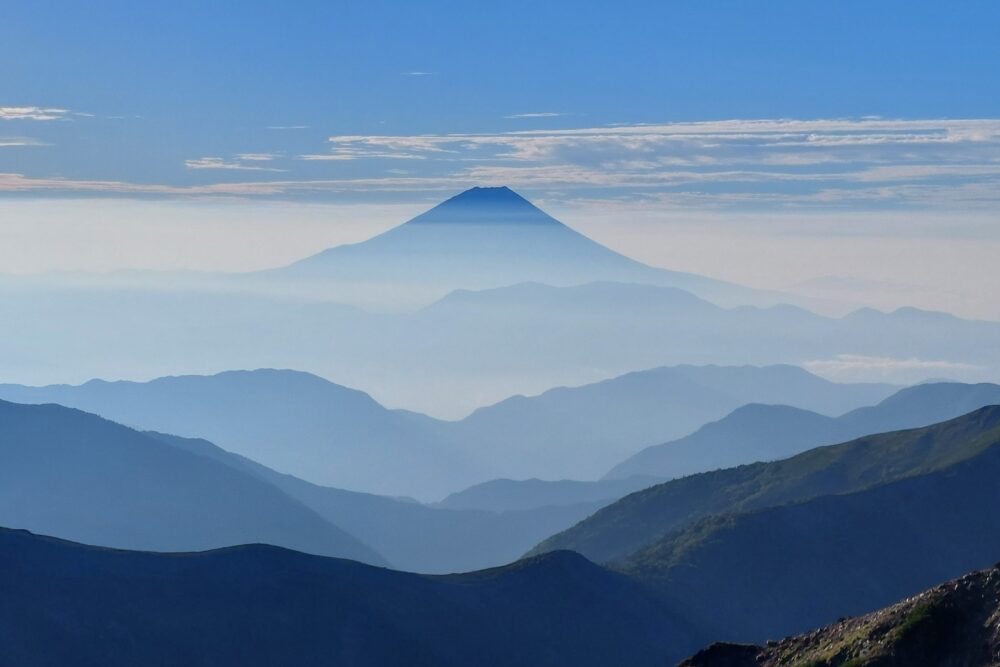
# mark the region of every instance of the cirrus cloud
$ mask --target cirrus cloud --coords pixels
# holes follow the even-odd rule
[[[67,109],[50,107],[28,106],[0,106],[0,120],[22,120],[43,121],[64,120],[72,113]]]

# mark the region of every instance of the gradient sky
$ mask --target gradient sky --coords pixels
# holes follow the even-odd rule
[[[1000,229],[1000,39],[1000,4],[993,2],[508,2],[504,3],[12,2],[0,4],[0,272],[27,273],[60,269],[185,268],[234,270],[276,265],[335,243],[360,240],[470,185],[509,184],[587,234],[650,263],[885,307],[907,303],[1000,320]]]

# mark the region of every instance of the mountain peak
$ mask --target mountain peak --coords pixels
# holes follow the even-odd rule
[[[477,186],[464,191],[450,198],[426,212],[411,220],[407,225],[444,223],[455,224],[501,224],[534,225],[541,224],[563,226],[559,222],[539,209],[525,198],[506,186],[492,187],[481,187]]]

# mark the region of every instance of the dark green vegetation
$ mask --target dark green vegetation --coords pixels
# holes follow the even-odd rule
[[[57,405],[22,405],[0,401],[0,525],[24,528],[85,542],[132,549],[185,551],[256,542],[276,544],[312,553],[350,558],[383,565],[384,561],[378,554],[279,489],[233,467],[172,447],[158,440],[96,416]]]
[[[883,435],[852,443],[856,455],[847,458],[834,447],[816,451],[831,457],[819,475],[828,479],[851,479],[864,490],[832,493],[803,502],[778,505],[741,513],[712,516],[666,536],[622,561],[619,568],[655,586],[668,599],[684,605],[686,616],[721,640],[758,642],[828,623],[840,616],[866,613],[942,581],[995,562],[1000,544],[1000,407],[993,406],[930,428]],[[858,456],[858,447],[868,455]]]
[[[750,511],[832,494],[849,493],[945,466],[976,455],[992,442],[983,433],[984,423],[970,415],[930,427],[864,437],[847,443],[814,449],[785,460],[743,466],[685,477],[632,494],[602,509],[584,521],[540,544],[533,552],[555,549],[574,549],[599,563],[623,558],[669,533],[690,526],[697,520],[713,515]],[[993,412],[974,412],[984,419]],[[960,389],[964,385],[943,385]]]
[[[942,585],[887,608],[860,617],[847,619],[800,636],[791,637],[765,647],[752,645],[715,644],[682,663],[682,667],[774,667],[792,665],[815,667],[909,667],[914,665],[959,666],[973,667],[1000,663],[1000,567],[994,567]]]
[[[505,665],[658,665],[687,655],[706,642],[634,582],[567,552],[552,553],[501,568],[462,575],[434,577],[395,572],[348,561],[310,556],[268,546],[249,546],[192,554],[161,554],[115,551],[35,536],[22,531],[0,530],[0,663],[15,665],[350,665],[359,667]]]

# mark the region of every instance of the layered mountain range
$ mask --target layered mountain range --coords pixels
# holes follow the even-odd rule
[[[436,500],[469,486],[496,478],[594,479],[643,447],[684,435],[748,402],[775,402],[832,414],[877,401],[897,389],[889,385],[830,383],[795,367],[708,367],[680,366],[633,373],[596,384],[551,390],[535,397],[512,397],[453,423],[383,407],[365,393],[337,385],[307,373],[272,370],[228,372],[211,376],[167,377],[144,383],[92,381],[78,386],[57,385],[42,387],[0,385],[0,398],[27,403],[58,403],[95,413],[136,428],[204,439],[275,469],[321,484],[359,491]]]
[[[641,264],[582,236],[507,188],[473,188],[366,242],[326,250],[286,267],[231,275],[121,275],[84,279],[4,280],[0,286],[0,360],[7,383],[0,390],[0,663],[72,664],[662,665],[696,654],[688,664],[903,664],[937,655],[962,665],[995,657],[993,574],[977,574],[880,612],[874,611],[1000,559],[1000,386],[986,382],[1000,373],[1000,325],[911,309],[817,314],[777,294]],[[852,373],[865,382],[831,382],[804,369]],[[141,381],[84,380],[94,377],[133,377]],[[953,380],[921,382],[932,372]]]
[[[297,368],[364,390],[384,404],[454,419],[515,394],[537,394],[552,387],[586,384],[642,369],[681,364],[806,364],[818,368],[849,368],[856,379],[912,384],[932,374],[967,382],[995,379],[1000,365],[1000,325],[905,308],[886,313],[863,308],[844,316],[819,315],[795,305],[780,305],[786,297],[639,264],[580,235],[509,190],[479,188],[462,193],[418,217],[366,242],[333,248],[286,267],[240,275],[125,274],[86,278],[3,279],[0,319],[11,324],[0,332],[5,380],[33,384],[85,380],[95,377],[147,378],[180,374],[211,374],[234,368]]]
[[[651,544],[632,550],[607,570],[567,551],[543,552],[503,568],[445,577],[425,577],[261,546],[240,547],[196,554],[153,554],[86,547],[16,531],[0,531],[5,596],[0,610],[7,633],[0,633],[0,653],[14,660],[56,665],[69,659],[120,665],[159,659],[228,661],[265,665],[279,655],[301,664],[332,656],[354,665],[463,664],[488,654],[487,664],[601,664],[623,660],[628,664],[668,664],[713,641],[754,642],[807,630],[848,614],[866,613],[987,563],[1000,548],[996,477],[1000,472],[1000,407],[993,406],[926,428],[870,436],[840,445],[819,448],[785,461],[733,469],[712,482],[714,499],[735,499],[704,512],[676,496],[670,507],[689,516]],[[51,420],[32,424],[33,415],[55,411],[79,434],[98,424],[99,437],[79,440],[81,452],[117,438],[135,438],[127,429],[60,406],[6,406],[7,419],[29,434]],[[107,475],[76,471],[80,464],[44,471],[19,444],[4,454],[21,478],[54,473],[63,484],[78,474],[89,486],[108,485],[106,496],[143,497],[139,490],[113,481],[138,472],[112,468]],[[148,438],[207,465],[231,457],[202,442],[178,442],[177,437],[149,434]],[[91,523],[143,528],[146,500],[123,516],[108,503]],[[144,479],[146,497],[186,488],[182,478]],[[71,508],[62,493],[37,504],[67,514],[83,527],[82,508]],[[210,501],[203,503],[200,524],[232,518]],[[706,473],[663,485],[701,484]],[[632,495],[612,506],[629,513]],[[124,447],[145,451],[150,443],[130,441]],[[246,500],[244,493],[231,488],[232,500]],[[39,458],[54,459],[57,453],[42,449]],[[740,648],[736,656],[763,650]]]

